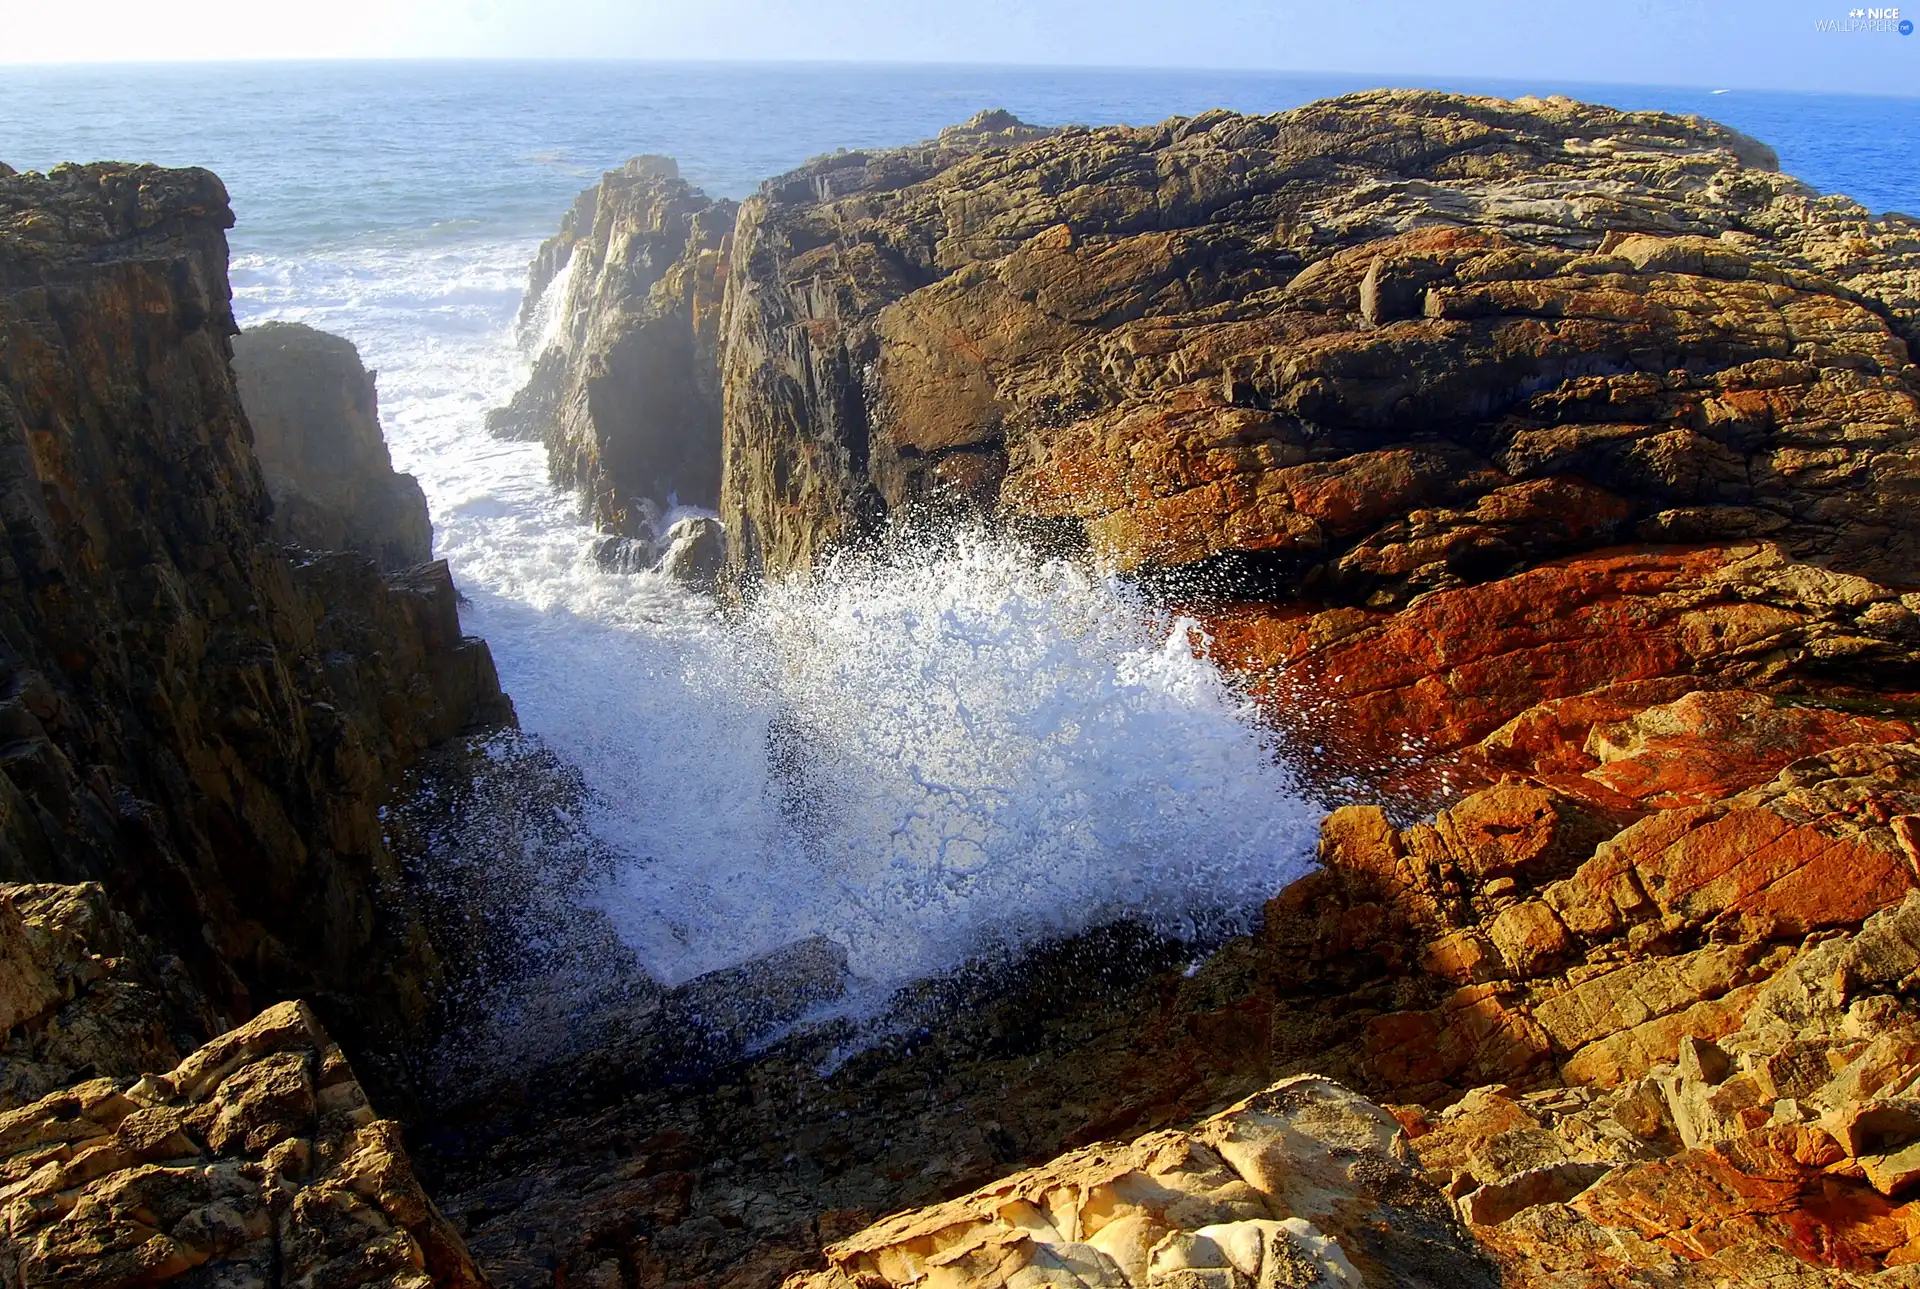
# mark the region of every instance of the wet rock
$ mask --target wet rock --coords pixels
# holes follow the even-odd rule
[[[725,564],[726,553],[724,528],[717,519],[705,518],[688,518],[676,522],[664,536],[665,553],[661,556],[657,571],[678,581],[707,589],[713,588]]]
[[[653,543],[647,539],[609,535],[595,539],[590,550],[590,556],[596,566],[604,571],[618,573],[633,573],[652,568],[658,557]]]
[[[507,406],[488,415],[488,428],[497,435],[543,440],[553,482],[579,491],[595,526],[628,538],[646,533],[648,503],[713,505],[718,496],[720,398],[717,355],[721,310],[735,203],[711,199],[682,180],[672,159],[649,156],[635,158],[580,195],[556,234],[537,252],[520,321],[528,343],[538,346],[531,378]]]
[[[413,476],[394,472],[378,419],[374,375],[363,368],[356,348],[346,340],[297,323],[266,323],[241,333],[233,340],[233,365],[243,406],[253,431],[254,446],[274,502],[273,532],[285,541],[316,550],[352,550],[370,556],[385,569],[394,570],[428,562],[432,557],[432,531],[424,495]]]

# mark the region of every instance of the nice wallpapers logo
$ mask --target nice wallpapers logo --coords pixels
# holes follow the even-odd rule
[[[1914,31],[1914,21],[1902,17],[1900,9],[1891,7],[1857,7],[1849,10],[1844,19],[1816,19],[1816,31],[1828,34],[1895,34],[1909,37]]]

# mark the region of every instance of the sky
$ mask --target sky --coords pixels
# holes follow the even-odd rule
[[[1902,37],[1895,18],[1876,31],[1822,31],[1820,22],[1847,25],[1852,0],[1197,0],[244,0],[183,18],[181,8],[145,0],[0,0],[0,62],[302,58],[599,58],[1052,64],[1385,73],[1920,95],[1920,33]],[[1907,13],[1920,20],[1920,0]]]

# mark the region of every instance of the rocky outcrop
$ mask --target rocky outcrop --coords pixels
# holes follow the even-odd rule
[[[111,906],[102,887],[91,882],[83,885],[35,884],[0,888],[0,1031],[6,1038],[0,1065],[0,1113],[93,1077],[129,1078],[170,1067],[220,1025],[178,957],[160,951]]]
[[[347,1031],[420,1018],[435,977],[434,957],[397,890],[399,878],[379,817],[408,762],[471,723],[512,719],[484,643],[460,634],[453,588],[444,563],[384,576],[365,557],[337,552],[292,560],[269,528],[270,501],[229,363],[233,322],[226,276],[227,196],[208,172],[102,164],[0,179],[0,661],[0,877],[26,882],[95,882],[152,942],[177,955],[220,1025],[251,1013],[258,999],[308,995]]]
[[[303,1003],[282,1003],[196,1051],[171,1070],[136,1079],[94,1078],[0,1116],[0,1183],[5,1185],[8,1221],[0,1245],[0,1268],[11,1285],[112,1289],[159,1284],[366,1285],[479,1289],[486,1283],[458,1238],[419,1186],[394,1122],[376,1118],[349,1064]]]
[[[557,235],[543,243],[534,263],[520,319],[524,335],[537,350],[529,383],[487,421],[494,434],[544,440],[553,482],[579,491],[592,522],[623,537],[647,537],[670,501],[711,507],[719,495],[719,390],[717,350],[734,203],[713,200],[681,179],[673,160],[649,156],[636,158],[579,196]]]
[[[1091,548],[1124,569],[1224,573],[1243,593],[1393,607],[1418,594],[1503,577],[1545,560],[1622,543],[1770,538],[1797,557],[1897,585],[1915,562],[1905,508],[1920,387],[1906,347],[1920,314],[1920,224],[1815,194],[1777,171],[1767,148],[1704,120],[1548,101],[1378,91],[1257,118],[1220,111],[1151,128],[1073,129],[1013,147],[833,156],[764,186],[739,215],[727,296],[724,516],[740,568],[775,574],[804,569],[882,521],[928,508],[982,511]]]
[[[281,540],[315,550],[352,550],[373,558],[383,569],[396,570],[431,561],[432,530],[424,494],[412,476],[395,472],[378,419],[375,383],[351,342],[297,323],[267,323],[243,332],[233,340],[233,364],[242,404],[253,431],[254,447],[274,503],[273,530]]]
[[[829,1271],[790,1279],[788,1289],[836,1289],[872,1285],[906,1286],[933,1279],[944,1285],[1234,1286],[1496,1286],[1499,1281],[1459,1228],[1442,1194],[1419,1179],[1405,1134],[1392,1115],[1326,1079],[1303,1076],[1282,1082],[1186,1131],[1157,1132],[1125,1145],[1094,1145],[944,1205],[892,1218],[828,1247]]]
[[[1363,1242],[1442,1220],[1431,1185],[1510,1285],[1910,1284],[1915,1218],[1911,927],[1920,899],[1920,652],[1906,483],[1915,468],[1917,226],[1804,189],[1757,143],[1706,122],[1549,101],[1381,92],[1258,119],[1220,112],[1151,129],[1028,131],[1002,117],[916,148],[820,158],[744,202],[729,251],[722,340],[723,516],[737,576],[798,574],[884,528],[977,514],[1052,550],[1089,551],[1194,613],[1194,639],[1263,704],[1295,763],[1345,804],[1324,823],[1320,870],[1274,897],[1259,928],[1206,958],[1118,927],[907,994],[883,1037],[825,1024],[676,1084],[598,1067],[500,1120],[461,1118],[423,1151],[454,1221],[504,1285],[593,1285],[929,1283],[1312,1283],[1298,1219],[1369,1277],[1398,1265]],[[1409,1143],[1341,1156],[1342,1176],[1288,1129],[1289,1169],[1339,1210],[1324,1220],[1259,1183],[1215,1143],[1220,1110],[1296,1075],[1387,1104]],[[1237,1181],[1247,1209],[1208,1207]]]

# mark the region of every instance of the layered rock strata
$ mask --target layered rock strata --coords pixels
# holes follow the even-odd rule
[[[530,382],[487,422],[496,435],[543,439],[554,484],[579,490],[590,519],[601,528],[628,537],[652,537],[652,522],[673,502],[712,507],[719,493],[719,392],[717,350],[734,202],[712,199],[682,180],[672,159],[637,157],[580,195],[556,234],[538,250],[522,309],[521,328],[537,351]]]
[[[829,1270],[789,1281],[789,1289],[841,1289],[870,1285],[1039,1283],[1090,1286],[1405,1286],[1495,1286],[1499,1281],[1467,1239],[1442,1195],[1418,1177],[1405,1133],[1391,1115],[1326,1079],[1304,1076],[1283,1081],[1187,1130],[1151,1134],[1123,1146],[1093,1146],[933,1209],[895,1217],[828,1248]]]
[[[418,1184],[394,1122],[377,1118],[350,1066],[305,1004],[278,1004],[163,1070],[138,1077],[93,1077],[0,1114],[0,1185],[5,1187],[7,1223],[0,1244],[0,1271],[9,1285],[119,1289],[155,1285],[362,1286],[479,1289],[486,1283],[459,1239]]]
[[[145,934],[178,955],[224,1024],[251,1013],[256,998],[307,994],[348,1027],[419,1019],[434,977],[433,956],[403,902],[378,816],[406,765],[426,748],[476,722],[511,720],[484,642],[460,634],[454,590],[444,563],[384,576],[362,555],[318,552],[291,559],[270,528],[271,504],[229,362],[233,334],[224,231],[233,222],[223,187],[207,172],[102,164],[0,179],[0,517],[8,538],[0,565],[1,876],[18,881],[97,881]]]
[[[1153,1220],[1185,1182],[1114,1182],[1136,1158],[1114,1142],[1199,1121],[1281,1079],[1313,1073],[1393,1105],[1421,1167],[1512,1285],[1897,1284],[1914,1274],[1910,933],[1920,879],[1914,548],[1916,229],[1780,176],[1766,148],[1710,123],[1571,104],[1382,92],[1255,119],[1219,112],[1158,127],[982,137],[815,161],[744,202],[730,252],[723,343],[723,515],[736,576],[800,573],[891,523],[974,514],[1131,571],[1197,610],[1204,648],[1265,704],[1299,761],[1358,802],[1329,816],[1319,872],[1272,901],[1262,931],[1183,971],[1152,945],[1090,937],[841,1065],[837,1033],[795,1039],[694,1089],[577,1088],[563,1118],[433,1150],[452,1213],[506,1282],[674,1283],[698,1275],[762,1285],[825,1254],[821,1282],[983,1284],[1151,1282],[1155,1250],[1202,1243],[1185,1218],[1097,1237],[1114,1213]],[[1272,1241],[1239,1234],[1161,1275],[1211,1284],[1284,1283]],[[1073,1147],[1085,1152],[939,1206],[938,1202]]]
[[[233,364],[242,404],[253,431],[254,448],[274,503],[273,531],[284,541],[315,550],[352,550],[373,558],[384,569],[395,570],[425,563],[432,559],[432,530],[424,494],[413,476],[395,472],[379,422],[374,374],[364,369],[353,343],[298,323],[267,323],[243,332],[233,340]]]
[[[1378,91],[1257,118],[1221,111],[1150,128],[1076,129],[982,152],[924,148],[829,157],[766,185],[741,209],[727,291],[724,514],[741,568],[775,574],[805,569],[886,517],[950,505],[1028,522],[1128,569],[1228,571],[1262,594],[1393,607],[1420,593],[1504,576],[1542,560],[1619,543],[1769,538],[1846,571],[1897,584],[1913,565],[1913,533],[1902,517],[1914,470],[1915,379],[1906,348],[1920,303],[1920,225],[1824,197],[1778,172],[1767,148],[1711,122],[1572,103]]]

